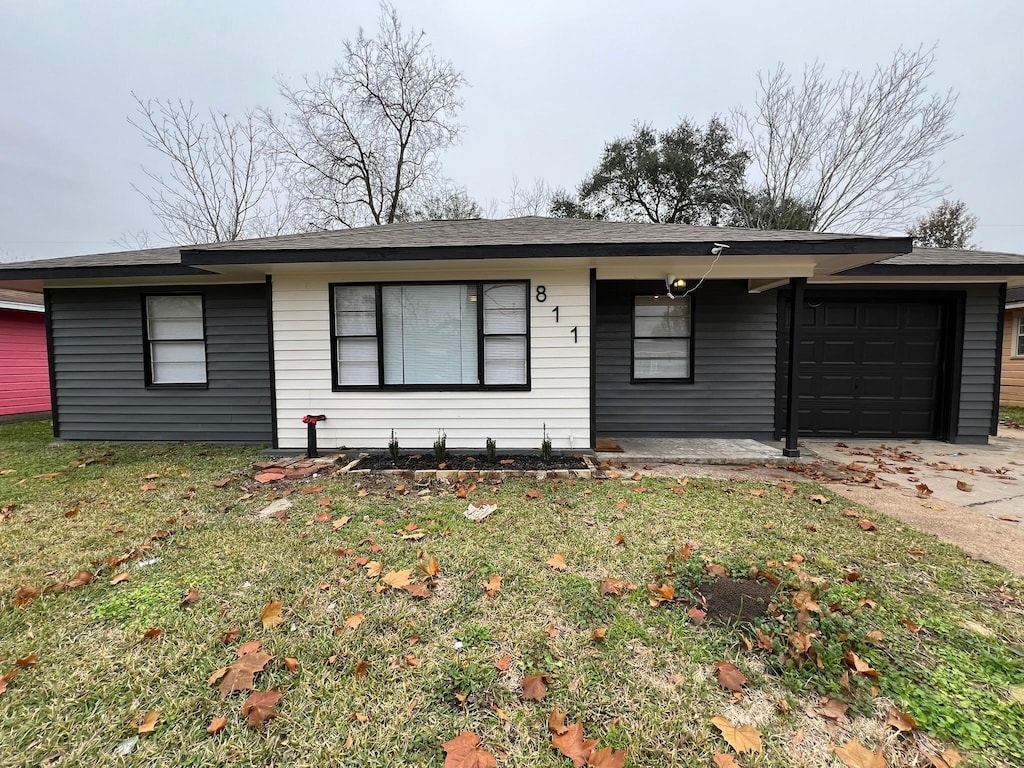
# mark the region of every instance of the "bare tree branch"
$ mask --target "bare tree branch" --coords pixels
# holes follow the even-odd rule
[[[442,186],[440,154],[458,140],[462,128],[455,120],[463,102],[457,94],[466,81],[449,61],[438,58],[421,33],[404,30],[394,7],[382,3],[379,30],[370,38],[361,29],[354,40],[346,41],[344,56],[329,73],[305,78],[299,87],[278,83],[289,108],[283,119],[264,109],[265,123],[275,136],[288,167],[289,180],[302,204],[309,226],[323,229],[395,222],[407,201],[424,196],[431,187]]]
[[[798,84],[781,64],[773,71],[759,74],[759,90],[752,113],[739,108],[733,111],[734,133],[741,139],[757,174],[753,193],[742,196],[753,205],[746,226],[756,226],[755,218],[766,210],[782,210],[797,206],[809,212],[810,230],[889,231],[902,226],[912,214],[947,191],[936,177],[935,155],[958,137],[950,128],[957,99],[956,93],[929,94],[926,86],[935,66],[934,48],[913,51],[899,49],[888,66],[879,66],[871,76],[843,70],[833,81],[827,78],[822,63],[807,66]],[[745,213],[740,205],[741,224]]]
[[[277,234],[295,230],[295,211],[286,192],[279,185],[276,151],[272,143],[273,136],[249,110],[240,119],[211,110],[208,117],[202,117],[192,102],[145,100],[132,93],[137,105],[137,115],[127,121],[140,131],[148,146],[164,157],[167,167],[160,172],[144,166],[142,170],[152,183],[149,190],[132,185],[147,200],[154,215],[159,219],[165,236],[175,243],[200,243],[226,241]],[[138,235],[131,235],[122,244],[129,248]]]
[[[554,196],[554,192],[543,178],[535,178],[531,187],[525,187],[521,185],[518,176],[513,176],[510,188],[510,197],[505,203],[508,217],[539,216],[546,216],[550,215]]]

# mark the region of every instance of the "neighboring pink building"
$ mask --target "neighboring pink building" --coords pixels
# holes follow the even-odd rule
[[[42,294],[0,289],[0,417],[32,413],[44,413],[51,409],[45,317]]]

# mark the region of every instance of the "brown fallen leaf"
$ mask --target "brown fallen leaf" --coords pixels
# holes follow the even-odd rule
[[[213,487],[218,488],[223,488],[227,486],[231,482],[231,478],[223,478],[218,480],[211,483]]]
[[[933,491],[926,484],[922,483],[916,485],[915,488],[916,488],[918,497],[922,498],[926,498],[932,495]]]
[[[357,662],[353,670],[353,675],[358,679],[363,679],[367,677],[370,664],[368,658],[360,658]]]
[[[273,659],[272,655],[263,651],[256,651],[241,656],[224,670],[218,670],[207,683],[211,685],[219,679],[220,683],[218,687],[222,699],[235,692],[242,691],[250,691],[254,689],[254,681],[255,675],[262,671],[266,664]],[[219,678],[214,676],[221,673]]]
[[[112,578],[110,584],[114,585],[130,581],[130,574],[123,572],[119,572]]]
[[[479,748],[480,740],[476,735],[469,731],[463,731],[460,735],[442,744],[446,756],[443,768],[496,768],[497,762],[493,754]]]
[[[917,725],[913,718],[908,714],[894,708],[888,710],[886,724],[893,727],[902,732],[909,732],[916,729]]]
[[[590,756],[594,746],[599,742],[595,740],[585,740],[583,734],[583,725],[581,721],[566,728],[564,732],[557,734],[552,738],[551,746],[572,760],[574,768],[583,768]]]
[[[626,585],[626,583],[623,579],[608,578],[603,581],[599,587],[599,591],[601,595],[621,596]]]
[[[38,657],[35,653],[28,656],[17,658],[15,662],[16,666],[24,668],[38,664]]]
[[[283,695],[279,689],[252,693],[241,706],[241,714],[247,718],[248,726],[261,730],[267,721],[277,716],[276,706]]]
[[[510,655],[506,654],[507,655],[502,656],[499,660],[495,662],[495,667],[500,671],[506,671],[511,664],[512,658]]]
[[[401,588],[414,598],[425,599],[430,597],[431,593],[428,585],[421,583],[410,583]]]
[[[522,696],[523,700],[541,701],[546,697],[548,690],[546,683],[548,676],[542,673],[525,676],[521,682]]]
[[[807,495],[807,499],[820,505],[828,504],[829,500],[826,496],[819,494]]]
[[[873,678],[879,678],[879,673],[871,667],[868,663],[864,661],[852,650],[848,650],[843,656],[849,666],[858,674]]]
[[[755,727],[747,725],[737,727],[724,717],[718,716],[710,720],[720,731],[724,739],[738,753],[755,752],[759,754],[762,750],[761,734]]]
[[[137,726],[137,730],[140,735],[145,735],[153,733],[160,716],[160,712],[157,710],[149,710],[145,715],[141,723]]]
[[[358,612],[347,617],[344,623],[345,628],[356,629],[365,620],[365,616],[362,612]]]
[[[726,662],[720,662],[715,664],[719,684],[725,689],[738,693],[743,693],[743,687],[749,682],[747,677],[733,664]]]
[[[497,574],[492,574],[487,582],[483,582],[481,585],[488,597],[495,597],[500,590],[501,592],[502,577]]]
[[[536,489],[529,489],[524,495],[525,498],[532,499],[538,499],[543,498],[544,494],[540,490]]]
[[[369,561],[363,565],[368,577],[378,577],[383,571],[383,563],[376,561]]]
[[[706,618],[706,612],[698,608],[694,607],[688,610],[688,616],[695,625],[699,625],[703,623]]]
[[[973,485],[967,483],[963,481],[957,481],[956,486],[958,490],[965,492],[971,492],[973,489]]]
[[[140,490],[148,492],[149,491],[153,491],[158,489],[158,485],[154,483],[146,483],[140,486]]]
[[[216,734],[223,730],[226,726],[228,721],[226,717],[214,717],[206,729],[208,734]]]
[[[199,591],[195,589],[190,589],[186,595],[182,599],[180,603],[181,607],[185,607],[194,604],[202,597]]]
[[[567,570],[568,566],[563,552],[558,552],[546,561],[547,565],[556,570],[563,571]]]
[[[281,614],[283,605],[281,601],[272,601],[264,607],[260,614],[260,618],[264,629],[269,629],[275,626],[282,624],[284,620]]]
[[[394,589],[402,589],[411,583],[412,568],[404,570],[390,572],[381,579],[383,583]]]
[[[146,639],[155,639],[160,637],[164,634],[164,630],[156,627],[152,627],[145,632],[143,636]]]
[[[624,768],[627,755],[626,750],[614,750],[611,746],[607,746],[599,750],[592,751],[587,761],[586,765],[590,768]]]
[[[71,589],[91,584],[94,578],[94,574],[89,571],[83,570],[77,573],[74,578],[64,584],[64,588]]]
[[[821,715],[828,719],[839,721],[844,719],[849,705],[841,700],[833,698],[828,698],[821,710]]]
[[[887,768],[887,763],[880,749],[873,752],[864,747],[857,739],[847,742],[843,747],[835,747],[834,752],[848,768]]]
[[[292,657],[286,657],[284,660],[287,671],[291,673],[295,673],[299,666],[299,659]]]
[[[723,753],[717,753],[713,756],[713,760],[717,768],[740,768],[739,764],[735,762],[735,758],[731,754]]]
[[[549,715],[548,720],[548,726],[550,730],[557,734],[563,734],[569,729],[565,724],[566,712],[562,712],[555,706]]]
[[[439,563],[436,558],[431,557],[421,565],[421,569],[424,575],[429,579],[434,579],[441,573],[441,569]]]
[[[605,640],[607,635],[607,627],[601,626],[594,630],[591,634],[591,641],[597,642]]]

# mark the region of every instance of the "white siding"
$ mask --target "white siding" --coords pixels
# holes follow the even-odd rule
[[[318,426],[318,441],[321,448],[386,448],[393,428],[402,448],[430,448],[441,428],[446,432],[448,448],[483,449],[487,437],[495,439],[499,450],[539,448],[544,423],[555,449],[589,449],[590,296],[588,268],[542,269],[524,262],[517,268],[466,265],[458,272],[439,273],[428,265],[402,264],[371,271],[364,269],[307,275],[273,274],[273,322],[279,447],[295,449],[306,447],[306,427],[301,420],[305,414],[326,414],[327,420]],[[460,280],[530,280],[531,391],[410,392],[396,391],[332,392],[331,350],[328,284],[341,282]],[[543,304],[535,299],[538,284],[546,287],[547,299]],[[557,324],[552,308],[560,308]],[[578,328],[578,343],[570,331]]]

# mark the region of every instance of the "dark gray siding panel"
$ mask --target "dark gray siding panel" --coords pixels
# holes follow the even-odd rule
[[[995,390],[996,363],[999,325],[1000,321],[999,285],[971,285],[966,287],[962,374],[960,393],[960,404],[958,442],[986,443],[989,435]]]
[[[53,289],[52,294],[53,349],[61,438],[76,440],[178,440],[258,444],[271,442],[271,398],[265,285],[186,286],[151,288]],[[181,291],[205,293],[208,385],[205,389],[146,388],[143,357],[142,294]]]
[[[596,353],[596,433],[597,437],[716,436],[772,439],[775,404],[777,300],[775,293],[764,295],[748,294],[744,281],[708,281],[694,293],[694,381],[690,384],[630,383],[632,296],[664,293],[663,282],[599,281],[597,286]]]

